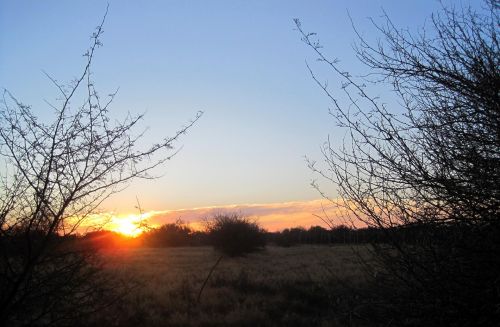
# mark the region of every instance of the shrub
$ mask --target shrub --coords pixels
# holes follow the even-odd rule
[[[309,160],[310,168],[336,186],[340,207],[348,212],[343,218],[359,220],[383,232],[386,243],[374,244],[376,265],[371,263],[369,268],[377,270],[379,265],[389,273],[385,286],[397,296],[387,311],[398,310],[405,321],[411,320],[410,314],[415,315],[416,325],[498,325],[500,317],[500,91],[499,0],[485,0],[483,7],[468,5],[444,5],[418,33],[396,27],[387,16],[373,28],[381,33],[381,40],[372,44],[360,34],[355,56],[369,69],[367,75],[355,77],[339,66],[336,60],[326,58],[314,33],[304,32],[296,19],[296,26],[306,44],[311,47],[318,60],[340,77],[341,91],[336,93],[311,71],[312,77],[332,102],[331,114],[336,129],[340,128],[347,136],[338,143],[327,141],[323,147],[324,165]],[[389,103],[377,97],[381,90],[369,89],[374,82],[384,84],[399,100]],[[386,324],[398,325],[407,324],[391,318]],[[387,242],[393,250],[387,251]]]
[[[211,245],[217,250],[226,255],[233,256],[239,256],[259,250],[266,246],[266,241],[265,232],[256,222],[237,214],[219,214],[208,220],[207,221],[206,228]]]
[[[186,246],[191,245],[191,236],[193,232],[191,228],[180,221],[173,223],[165,224],[160,227],[156,229],[153,229],[142,236],[143,242],[146,246],[159,247],[173,247]]]

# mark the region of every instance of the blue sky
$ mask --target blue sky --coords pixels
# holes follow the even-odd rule
[[[106,94],[121,87],[112,109],[112,116],[123,117],[128,112],[136,113],[147,112],[142,125],[149,128],[145,141],[151,141],[172,134],[200,110],[204,111],[204,116],[177,145],[183,147],[181,152],[163,168],[157,171],[162,177],[154,181],[136,181],[126,190],[105,203],[104,210],[133,211],[137,195],[146,211],[259,203],[272,203],[315,200],[320,195],[308,185],[313,177],[305,163],[304,156],[320,159],[320,146],[329,134],[337,142],[342,136],[328,116],[328,101],[309,76],[305,64],[307,59],[321,77],[328,80],[334,89],[339,83],[325,68],[315,63],[313,54],[301,41],[291,19],[300,18],[305,30],[317,32],[327,55],[339,58],[344,69],[356,72],[364,71],[355,59],[352,46],[356,38],[348,16],[349,12],[358,30],[371,41],[378,37],[368,17],[378,20],[384,9],[396,25],[413,29],[424,24],[441,5],[435,0],[409,1],[383,0],[343,1],[109,1],[109,12],[102,39],[104,46],[98,51],[93,68],[97,89]],[[50,111],[42,100],[57,98],[57,92],[43,74],[43,69],[60,81],[69,81],[81,71],[84,61],[82,55],[89,44],[89,37],[105,13],[106,1],[23,1],[0,0],[0,87],[7,89],[43,117],[49,117]],[[335,191],[324,184],[325,189],[335,197]]]

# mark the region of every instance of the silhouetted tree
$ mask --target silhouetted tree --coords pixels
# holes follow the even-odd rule
[[[385,245],[375,246],[376,256],[390,277],[387,287],[398,287],[405,292],[396,293],[401,301],[399,308],[412,307],[403,315],[408,322],[414,316],[419,323],[466,324],[487,325],[499,320],[500,288],[500,77],[499,69],[500,57],[498,38],[500,1],[487,1],[484,11],[443,7],[440,13],[432,17],[432,26],[415,35],[406,30],[398,30],[386,16],[383,25],[373,24],[384,40],[373,46],[360,35],[356,55],[370,70],[366,76],[357,78],[340,69],[337,61],[326,58],[314,33],[306,33],[297,19],[296,24],[304,42],[313,49],[318,58],[342,79],[342,93],[336,95],[310,70],[313,78],[331,100],[333,107],[330,113],[339,127],[347,131],[343,144],[338,148],[328,141],[322,149],[328,169],[321,168],[312,160],[309,167],[337,186],[344,206],[352,216],[383,231],[391,246],[390,252]],[[399,98],[401,107],[390,107],[370,92],[368,85],[375,83],[388,83]]]
[[[194,122],[181,129],[172,137],[166,138],[146,148],[139,147],[142,134],[133,132],[143,116],[129,116],[120,122],[110,119],[108,109],[117,92],[104,97],[97,93],[92,79],[91,66],[103,32],[103,21],[92,36],[92,43],[85,55],[86,62],[82,74],[68,85],[64,85],[47,76],[60,93],[60,99],[53,103],[46,103],[53,111],[52,121],[47,123],[35,115],[29,106],[19,102],[9,91],[4,91],[0,119],[0,161],[2,165],[0,184],[0,326],[68,324],[72,321],[95,311],[97,304],[104,300],[111,284],[100,272],[97,259],[92,252],[68,242],[67,235],[71,235],[106,198],[122,189],[130,181],[136,178],[151,178],[150,171],[164,163],[171,157],[172,145]]]
[[[252,221],[248,218],[237,214],[219,214],[207,220],[206,228],[209,239],[214,248],[229,256],[239,256],[256,251],[263,248],[266,244],[265,232],[257,223]]]

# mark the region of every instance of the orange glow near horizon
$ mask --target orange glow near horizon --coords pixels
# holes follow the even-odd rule
[[[154,211],[144,212],[140,214],[124,214],[108,212],[94,215],[91,223],[104,229],[122,234],[129,237],[137,237],[146,230],[145,224],[151,229],[167,223],[174,223],[180,219],[191,228],[198,231],[204,228],[204,219],[209,218],[215,214],[230,212],[235,212],[256,220],[263,228],[271,232],[299,226],[306,228],[319,225],[326,228],[330,227],[317,216],[327,216],[333,225],[342,225],[361,227],[366,227],[364,223],[353,221],[346,210],[336,208],[333,203],[322,199],[314,200],[278,203],[256,204],[225,205],[214,207],[204,207],[185,209]],[[81,229],[85,234],[85,225]]]
[[[138,215],[129,215],[127,216],[117,217],[113,217],[110,223],[106,225],[106,229],[115,232],[119,233],[125,236],[132,237],[136,237],[140,235],[140,234],[144,232],[144,228],[141,225],[141,221],[145,218]]]

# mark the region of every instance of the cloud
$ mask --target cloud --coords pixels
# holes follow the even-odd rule
[[[344,224],[351,225],[348,214],[333,203],[326,200],[322,199],[318,200],[277,203],[261,204],[250,204],[228,205],[213,207],[207,207],[175,210],[155,211],[148,212],[148,223],[152,225],[158,225],[174,222],[179,219],[195,226],[200,226],[202,221],[216,214],[233,213],[238,213],[247,217],[254,218],[266,229],[270,231],[275,231],[287,228],[301,226],[306,228],[317,225],[328,227],[324,220],[331,224],[336,225]],[[357,222],[355,225],[360,226]]]

